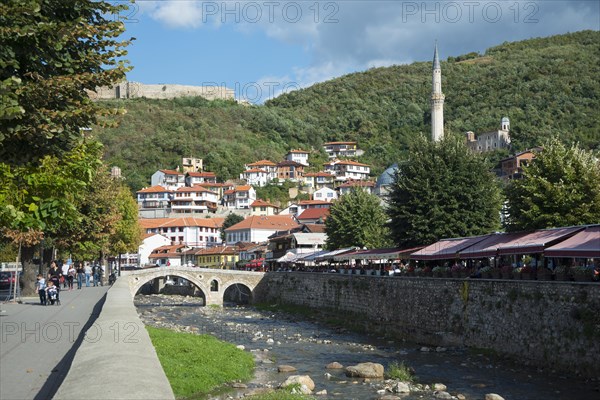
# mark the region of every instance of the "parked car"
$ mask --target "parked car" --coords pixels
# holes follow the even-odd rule
[[[11,286],[11,280],[14,286],[14,284],[16,280],[14,273],[13,273],[5,271],[4,272],[0,272],[0,288],[7,288]]]

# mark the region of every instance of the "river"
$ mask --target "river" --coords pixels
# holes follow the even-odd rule
[[[207,397],[211,399],[240,398],[247,393],[262,388],[277,387],[290,373],[277,373],[277,365],[291,365],[298,370],[292,374],[309,375],[315,383],[315,392],[326,390],[327,394],[318,396],[319,399],[365,400],[379,399],[386,383],[382,381],[365,382],[361,379],[344,377],[343,370],[327,370],[324,366],[334,361],[349,366],[364,362],[380,363],[386,367],[393,362],[403,363],[415,371],[419,384],[443,383],[450,394],[468,399],[483,399],[487,393],[497,393],[507,400],[587,400],[600,398],[600,380],[585,381],[499,359],[492,355],[461,348],[430,348],[409,342],[354,333],[341,328],[330,327],[315,321],[277,311],[261,311],[249,306],[203,307],[202,299],[193,297],[156,295],[137,295],[134,300],[143,323],[154,326],[212,335],[231,343],[244,346],[245,350],[253,353],[257,361],[254,380],[246,383],[247,388],[234,389]],[[403,395],[402,399],[410,400],[437,399],[431,390]]]

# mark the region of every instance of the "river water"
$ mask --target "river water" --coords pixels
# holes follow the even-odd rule
[[[600,399],[600,380],[586,382],[554,373],[497,359],[490,355],[473,352],[463,348],[425,348],[417,344],[354,333],[277,311],[260,311],[250,307],[235,306],[227,307],[203,307],[201,298],[158,295],[137,295],[134,300],[142,321],[148,325],[204,334],[210,334],[251,351],[257,360],[254,379],[243,389],[233,389],[206,397],[212,399],[240,398],[246,393],[264,388],[277,387],[290,373],[277,373],[277,365],[290,365],[298,369],[291,374],[309,375],[315,383],[315,391],[327,390],[327,394],[317,397],[321,399],[367,400],[381,398],[377,391],[385,388],[385,381],[364,382],[360,379],[344,377],[343,370],[327,370],[324,366],[332,362],[338,362],[345,366],[366,362],[380,363],[386,367],[393,362],[403,363],[416,371],[417,382],[424,384],[442,383],[447,386],[446,391],[454,396],[462,395],[467,399],[484,399],[486,393],[497,393],[507,400],[585,400]],[[437,399],[432,390],[412,393],[401,398],[408,400]]]

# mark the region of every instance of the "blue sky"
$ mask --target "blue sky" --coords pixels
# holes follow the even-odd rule
[[[151,84],[170,83],[193,85],[219,84],[235,89],[237,97],[258,103],[277,94],[353,72],[375,67],[431,60],[434,43],[437,38],[441,58],[477,51],[505,42],[589,29],[600,30],[600,0],[576,1],[553,0],[539,1],[500,0],[426,1],[325,1],[311,0],[281,1],[277,0],[255,1],[204,1],[184,0],[138,1],[129,10],[118,17],[126,22],[126,37],[135,37],[127,58],[135,68],[128,75],[128,80]]]

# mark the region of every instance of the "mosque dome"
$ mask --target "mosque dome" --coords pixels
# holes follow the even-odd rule
[[[395,163],[394,164],[387,168],[378,178],[376,182],[376,188],[378,188],[384,186],[389,186],[393,183],[395,174],[398,169],[398,165],[399,164]]]

